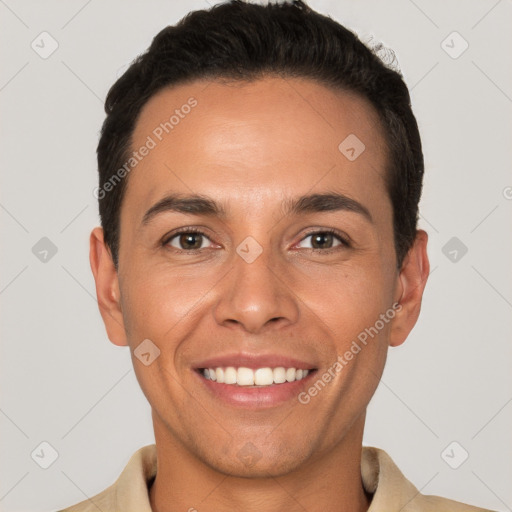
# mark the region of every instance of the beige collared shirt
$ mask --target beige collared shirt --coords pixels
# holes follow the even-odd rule
[[[420,494],[414,485],[407,480],[385,451],[372,447],[363,447],[361,460],[362,480],[365,490],[373,495],[369,512],[493,512],[487,509],[479,508],[439,497]],[[60,512],[125,512],[152,512],[150,507],[148,487],[156,475],[156,445],[152,444],[144,447],[135,452],[116,482],[98,495],[65,509]]]

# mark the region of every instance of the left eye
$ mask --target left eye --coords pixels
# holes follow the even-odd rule
[[[197,232],[182,232],[174,235],[165,243],[177,249],[186,250],[198,250],[204,248],[202,243],[204,239],[209,240],[204,234]],[[174,245],[175,240],[179,246]]]
[[[311,238],[311,247],[306,247],[313,249],[330,249],[337,246],[333,245],[336,240],[339,242],[338,246],[346,245],[345,241],[339,236],[333,233],[327,232],[317,232],[307,235],[301,242],[301,243],[310,238]]]

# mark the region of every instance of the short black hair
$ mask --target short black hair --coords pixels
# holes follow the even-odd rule
[[[200,79],[253,81],[268,76],[311,79],[334,90],[354,92],[369,101],[378,113],[387,145],[386,186],[392,205],[395,248],[398,268],[415,239],[424,168],[422,149],[418,126],[411,108],[410,96],[401,74],[379,58],[376,51],[363,44],[355,34],[329,17],[319,14],[301,0],[275,4],[259,5],[237,0],[215,5],[210,9],[191,12],[175,25],[166,27],[156,35],[147,51],[137,57],[110,89],[105,102],[106,119],[103,124],[97,151],[99,178],[99,209],[105,241],[117,270],[120,236],[120,211],[128,176],[122,180],[119,172],[130,158],[132,137],[138,117],[147,101],[162,89]]]

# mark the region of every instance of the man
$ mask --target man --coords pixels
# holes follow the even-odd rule
[[[429,268],[426,233],[416,228],[423,171],[421,143],[407,88],[398,73],[388,68],[347,29],[298,2],[263,7],[236,1],[192,13],[175,26],[165,28],[111,89],[106,101],[107,114],[98,148],[100,183],[97,193],[102,225],[90,234],[90,257],[101,314],[111,343],[130,348],[137,378],[151,406],[156,443],[135,453],[116,483],[97,496],[65,510],[76,511],[303,511],[471,511],[484,510],[442,498],[423,495],[404,477],[384,450],[362,446],[366,409],[384,369],[388,347],[402,344],[417,321]]]

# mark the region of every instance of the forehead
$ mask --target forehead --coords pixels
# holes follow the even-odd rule
[[[169,192],[202,193],[217,197],[221,200],[232,199],[248,209],[263,208],[278,195],[294,191],[304,193],[318,186],[340,189],[361,196],[384,192],[383,176],[386,158],[386,148],[378,115],[369,102],[354,93],[333,90],[310,80],[274,78],[270,77],[256,81],[224,83],[208,81],[198,81],[164,89],[151,98],[144,107],[137,121],[132,140],[132,150],[149,147],[130,176],[124,203],[135,203],[141,210]]]

